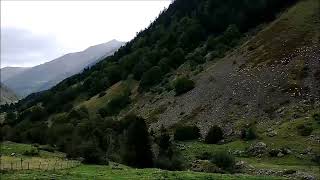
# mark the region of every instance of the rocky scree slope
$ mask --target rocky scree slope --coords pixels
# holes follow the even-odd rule
[[[223,127],[226,135],[235,135],[241,133],[236,129],[240,122],[244,124],[253,121],[268,125],[279,123],[285,118],[295,118],[296,114],[291,113],[292,117],[284,117],[289,112],[302,108],[300,115],[311,109],[319,108],[320,88],[320,58],[319,35],[320,22],[319,18],[320,6],[316,0],[301,1],[259,32],[240,47],[232,51],[229,55],[222,59],[212,61],[205,66],[204,71],[192,78],[196,83],[195,88],[184,95],[176,97],[173,91],[159,95],[146,94],[130,107],[131,111],[139,114],[146,118],[153,118],[150,128],[158,128],[162,125],[170,127],[180,124],[195,124],[200,127],[203,136],[213,124]],[[154,110],[159,112],[154,118]]]

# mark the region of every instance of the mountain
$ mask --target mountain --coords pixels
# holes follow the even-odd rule
[[[1,75],[1,82],[7,81],[6,80],[18,75],[23,72],[29,69],[28,67],[4,67],[3,69],[2,67],[0,71]]]
[[[304,177],[319,178],[320,132],[320,60],[319,41],[320,35],[319,0],[286,1],[270,0],[249,1],[189,0],[176,0],[146,29],[138,33],[136,37],[118,50],[114,55],[107,57],[90,68],[63,81],[47,91],[31,95],[11,108],[21,116],[9,128],[21,133],[7,139],[16,139],[20,141],[55,145],[72,157],[82,157],[91,163],[104,163],[103,158],[138,168],[151,167],[172,170],[187,170],[220,173],[234,172],[255,175],[281,176],[291,179],[300,179]],[[95,155],[90,157],[85,156],[90,150]],[[28,134],[36,134],[26,140]]]
[[[1,105],[6,104],[8,104],[18,101],[18,99],[19,99],[17,95],[15,95],[13,91],[9,89],[4,85],[1,82],[0,87],[1,103],[0,103]]]
[[[5,68],[1,69],[1,74],[3,74],[3,83],[9,87],[18,94],[23,97],[31,93],[40,91],[48,89],[52,87],[58,83],[62,80],[68,77],[80,72],[85,68],[94,64],[102,58],[111,55],[120,47],[125,43],[113,40],[112,41],[105,43],[93,46],[88,48],[83,51],[74,53],[67,54],[63,56],[46,63],[30,68]]]

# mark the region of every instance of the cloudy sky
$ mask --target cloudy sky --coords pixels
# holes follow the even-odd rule
[[[54,59],[64,54],[71,52],[81,51],[90,46],[106,42],[113,39],[121,41],[129,41],[135,36],[137,32],[147,27],[159,14],[163,10],[169,6],[171,0],[153,1],[138,1],[128,0],[126,1],[1,1],[1,67],[12,66],[34,66]]]

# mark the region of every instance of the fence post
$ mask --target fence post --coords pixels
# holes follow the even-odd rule
[[[28,165],[28,171],[29,169],[29,161],[28,163],[27,167]]]
[[[13,162],[11,162],[11,170],[13,170]]]
[[[21,157],[21,170],[23,170],[23,159]]]
[[[41,169],[41,161],[39,164],[39,169]]]

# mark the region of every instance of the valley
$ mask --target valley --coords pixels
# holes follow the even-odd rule
[[[4,119],[1,123],[1,163],[6,167],[0,173],[6,179],[180,179],[296,179],[315,180],[320,178],[320,34],[320,5],[317,0],[277,1],[278,0],[244,1],[189,0],[176,0],[146,29],[138,33],[134,39],[118,49],[114,54],[105,57],[82,72],[69,77],[47,90],[27,96],[13,105],[1,106],[0,111]],[[37,163],[45,159],[60,162],[60,168],[46,168],[12,169],[10,165],[12,161],[19,161],[19,159]],[[36,153],[27,156],[30,149]]]

